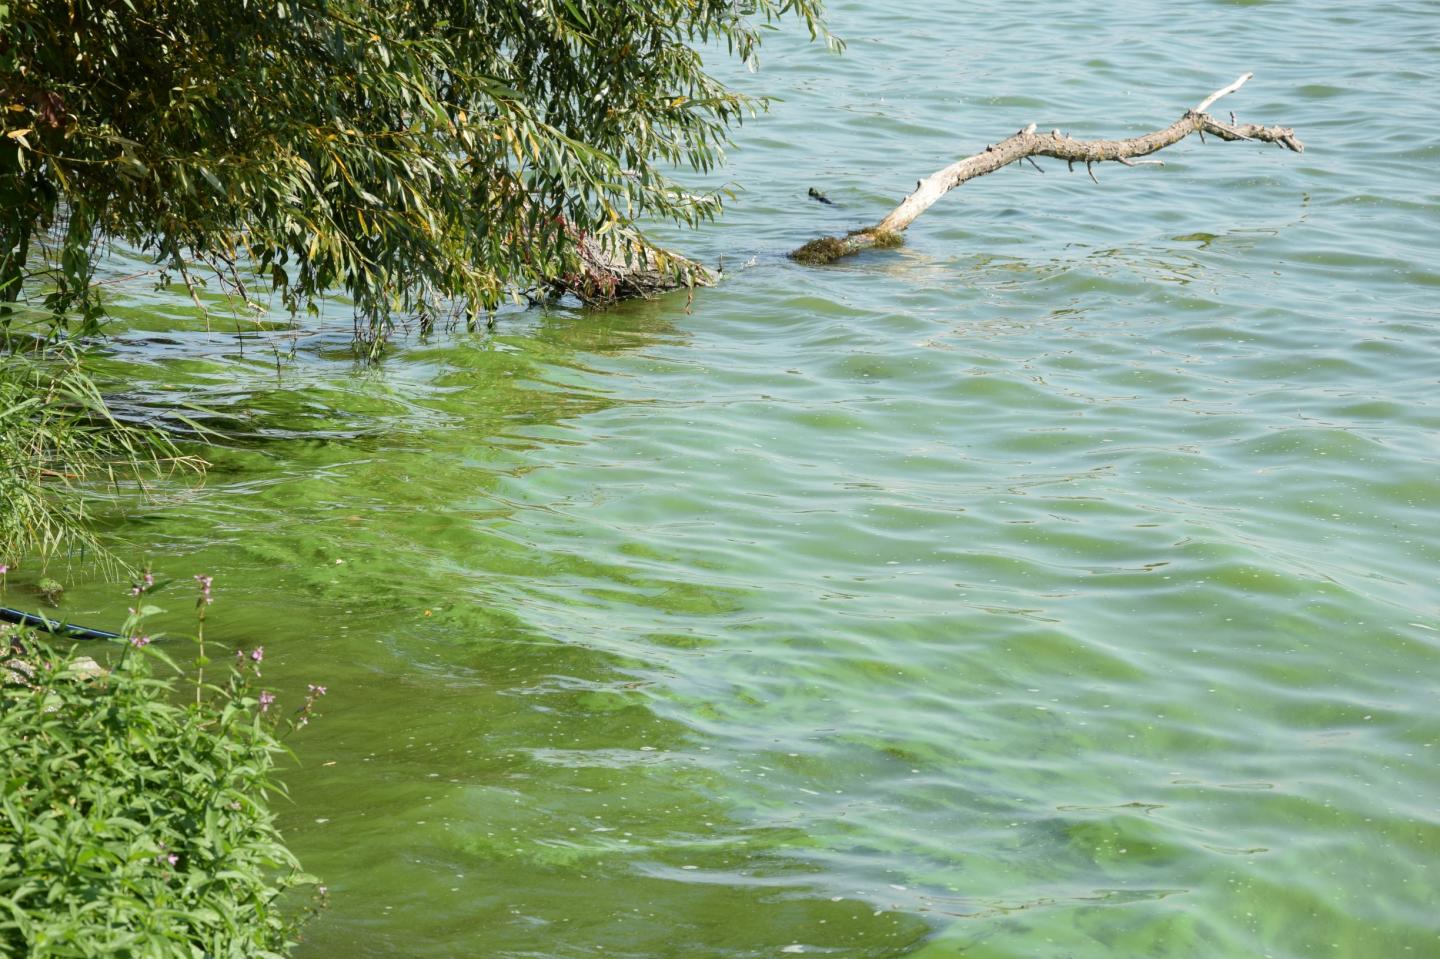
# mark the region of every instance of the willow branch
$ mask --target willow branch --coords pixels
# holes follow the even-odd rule
[[[621,228],[608,244],[595,237],[581,234],[574,238],[574,249],[578,263],[578,270],[550,280],[551,293],[571,293],[587,304],[608,304],[622,299],[647,298],[672,290],[712,286],[720,278],[717,273],[680,255],[651,246],[634,231]]]
[[[1094,180],[1093,164],[1112,161],[1131,167],[1139,162],[1161,163],[1157,160],[1139,160],[1196,133],[1210,134],[1221,140],[1275,143],[1296,152],[1303,152],[1303,145],[1291,128],[1220,122],[1206,112],[1217,100],[1239,89],[1253,74],[1246,73],[1228,86],[1214,92],[1165,129],[1132,138],[1117,140],[1077,140],[1056,130],[1039,134],[1034,123],[977,154],[964,158],[918,182],[915,190],[879,223],[844,237],[822,237],[789,254],[795,260],[807,263],[827,263],[867,248],[899,246],[901,233],[942,196],[967,181],[1021,161],[1040,156],[1066,161],[1071,167],[1082,162]]]

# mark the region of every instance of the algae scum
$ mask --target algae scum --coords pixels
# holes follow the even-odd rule
[[[407,339],[377,368],[352,362],[345,313],[291,333],[279,313],[260,325],[196,321],[182,300],[132,284],[108,368],[138,408],[192,401],[222,412],[227,439],[203,488],[170,488],[115,529],[172,577],[215,576],[214,642],[267,648],[267,679],[292,700],[312,681],[329,686],[323,719],[304,732],[284,825],[306,867],[327,879],[333,905],[309,930],[302,956],[679,957],[1399,956],[1440,955],[1433,865],[1440,850],[1435,661],[1440,644],[1440,309],[1436,88],[1440,49],[1429,4],[947,5],[931,10],[889,1],[834,4],[832,24],[851,44],[844,59],[781,35],[748,86],[786,99],[742,132],[727,175],[746,187],[723,224],[675,244],[731,274],[713,290],[595,313],[558,309],[502,315],[494,334]],[[873,222],[919,177],[1031,121],[1087,137],[1153,130],[1244,69],[1257,75],[1225,108],[1297,127],[1307,153],[1191,141],[1165,151],[1166,168],[997,173],[950,195],[908,232],[906,246],[808,270],[782,256],[806,238]],[[65,616],[99,625],[123,617],[124,597],[93,583],[67,589]],[[833,208],[805,198],[812,183],[837,200]]]

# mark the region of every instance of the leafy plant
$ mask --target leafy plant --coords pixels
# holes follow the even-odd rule
[[[30,634],[0,635],[0,644],[18,644],[0,666],[0,957],[68,957],[279,957],[287,954],[296,937],[300,888],[315,882],[302,872],[278,831],[268,798],[284,790],[275,777],[276,760],[286,753],[272,694],[255,688],[263,653],[241,656],[223,685],[198,684],[198,701],[180,705],[175,681],[155,675],[154,664],[171,664],[139,631],[138,617],[129,624],[130,639],[109,673]],[[307,722],[320,688],[313,687],[298,719]],[[201,606],[208,601],[208,582],[202,582]]]

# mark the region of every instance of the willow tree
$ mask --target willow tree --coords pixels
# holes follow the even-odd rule
[[[729,127],[760,105],[705,73],[702,50],[754,59],[763,27],[790,14],[815,35],[824,33],[819,0],[284,0],[0,0],[0,299],[41,301],[56,320],[78,317],[91,329],[104,315],[91,278],[106,243],[115,239],[141,251],[190,285],[210,275],[243,296],[259,279],[299,309],[332,291],[348,294],[363,332],[380,334],[397,313],[432,318],[442,310],[482,313],[516,293],[558,288],[601,299],[634,276],[695,277],[699,268],[653,247],[633,225],[641,215],[695,225],[718,212],[718,196],[686,191],[666,174],[677,165],[707,170],[717,161]]]
[[[0,567],[86,540],[76,503],[86,478],[191,464],[153,430],[126,431],[109,415],[72,354],[6,354],[35,340],[10,337],[17,300],[79,336],[98,330],[106,314],[93,277],[109,243],[124,243],[194,292],[205,281],[243,298],[271,288],[295,311],[342,292],[354,305],[358,333],[378,344],[396,316],[481,315],[510,296],[566,289],[595,300],[703,278],[700,268],[655,248],[634,225],[641,216],[694,225],[717,214],[719,196],[682,189],[666,172],[687,166],[704,171],[718,161],[729,127],[763,104],[728,89],[705,72],[702,53],[755,58],[763,28],[789,16],[821,36],[820,0],[0,0],[0,401],[0,448],[8,484],[0,502]]]

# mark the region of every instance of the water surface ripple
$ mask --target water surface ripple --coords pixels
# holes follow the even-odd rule
[[[207,333],[172,297],[135,290],[110,362],[137,410],[182,400],[211,405],[232,440],[203,489],[175,488],[117,529],[171,574],[216,576],[215,629],[226,643],[266,643],[274,682],[292,696],[309,680],[331,686],[325,717],[302,738],[286,825],[308,867],[328,878],[334,905],[311,929],[302,956],[671,957],[1276,957],[1440,956],[1434,868],[1440,849],[1435,660],[1440,644],[1440,315],[1439,22],[1433,2],[834,3],[843,59],[781,34],[745,87],[786,98],[743,130],[726,174],[746,186],[724,224],[676,242],[733,270],[719,289],[611,310],[506,314],[495,335],[411,340],[376,370],[352,365],[341,320],[285,338],[281,322],[238,339],[220,321]],[[1245,144],[1185,143],[1165,152],[1165,168],[1008,171],[968,184],[918,221],[904,249],[805,270],[779,256],[807,238],[873,221],[919,177],[1032,121],[1088,138],[1153,130],[1246,69],[1257,77],[1222,105],[1244,120],[1293,124],[1311,148],[1302,156]],[[99,587],[77,590],[77,608],[118,612],[124,602]],[[838,201],[833,209],[806,200],[811,185]]]

